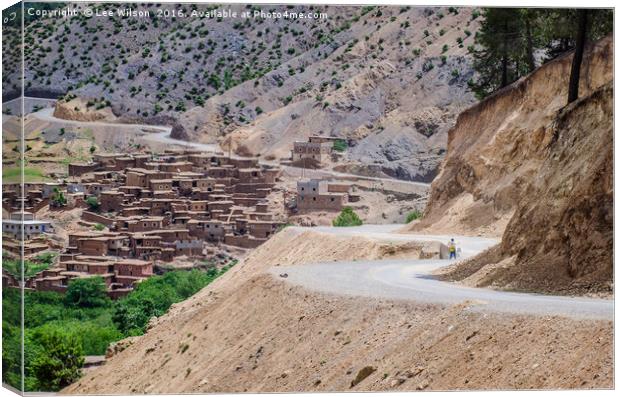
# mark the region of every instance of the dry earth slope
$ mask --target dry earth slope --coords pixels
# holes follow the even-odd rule
[[[453,269],[444,276],[448,279],[464,281],[472,285],[568,294],[608,294],[612,292],[613,185],[613,104],[612,77],[613,41],[609,36],[590,47],[584,60],[580,99],[569,106],[565,106],[567,84],[572,58],[571,54],[546,64],[530,75],[462,113],[449,135],[448,154],[441,173],[434,182],[424,221],[407,229],[418,230],[429,228],[454,232],[503,235],[501,245]]]
[[[302,266],[307,262],[417,255],[409,246],[401,247],[359,238],[340,237],[312,232],[300,233],[288,227],[276,235],[228,273],[190,299],[173,307],[169,313],[157,320],[145,335],[134,340],[130,346],[110,358],[104,366],[90,372],[62,393],[90,394],[210,392],[244,392],[485,389],[508,388],[607,388],[613,385],[612,323],[608,321],[578,321],[554,317],[512,316],[470,311],[467,302],[449,308],[405,302],[324,295],[299,288],[266,274],[265,270],[273,266],[288,264]]]

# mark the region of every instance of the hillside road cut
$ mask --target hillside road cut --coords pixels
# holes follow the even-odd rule
[[[332,294],[368,297],[382,299],[409,300],[424,303],[446,305],[467,304],[470,310],[546,316],[560,316],[581,319],[604,320],[613,320],[614,311],[613,300],[500,291],[483,288],[472,288],[453,283],[440,281],[431,276],[435,270],[453,263],[449,260],[424,260],[390,259],[389,260],[347,261],[309,264],[297,266],[282,266],[271,268],[270,273],[277,278],[284,273],[288,274],[285,281],[314,291]],[[409,241],[437,241],[446,243],[453,237],[462,252],[459,261],[473,256],[498,243],[498,240],[479,237],[432,235],[422,235],[395,233],[402,225],[365,225],[358,227],[328,227],[294,228],[301,230],[310,230],[342,236],[359,236],[384,241],[404,242]]]

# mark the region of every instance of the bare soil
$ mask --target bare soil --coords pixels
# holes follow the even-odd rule
[[[190,299],[174,306],[170,312],[153,323],[147,334],[132,341],[131,346],[111,357],[105,365],[92,371],[61,392],[65,394],[180,393],[189,392],[383,391],[392,390],[525,389],[611,388],[613,384],[613,323],[606,321],[577,321],[564,318],[483,314],[469,311],[467,302],[448,307],[393,301],[312,293],[266,274],[265,270],[272,266],[297,265],[317,261],[384,258],[394,255],[416,255],[415,251],[402,253],[405,248],[360,238],[349,238],[285,229],[252,253],[240,264]]]
[[[432,184],[428,206],[421,222],[407,227],[404,231],[425,231],[503,236],[499,247],[444,273],[445,279],[462,281],[474,286],[570,295],[610,296],[613,292],[613,150],[613,104],[612,77],[613,39],[607,37],[589,47],[583,64],[588,76],[582,79],[579,99],[566,107],[566,91],[572,56],[568,54],[544,65],[527,77],[500,91],[461,114],[455,127],[450,131],[447,157],[440,174]]]

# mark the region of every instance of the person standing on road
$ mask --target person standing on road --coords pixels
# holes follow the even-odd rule
[[[456,245],[453,237],[451,239],[448,245],[449,257],[449,259],[456,259],[456,250],[457,252]]]

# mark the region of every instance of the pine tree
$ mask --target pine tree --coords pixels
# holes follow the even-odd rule
[[[520,76],[519,58],[523,52],[522,47],[523,27],[524,27],[521,10],[514,8],[489,8],[484,11],[484,20],[481,24],[481,28],[477,35],[476,42],[481,48],[474,52],[474,68],[478,74],[478,80],[470,82],[470,87],[475,93],[478,98],[482,98],[495,91],[508,85]]]
[[[570,92],[569,102],[578,97],[578,84],[580,77],[580,59],[588,43],[601,38],[613,30],[613,11],[608,9],[594,9],[588,10],[580,9],[548,9],[486,8],[484,12],[484,19],[476,36],[476,43],[479,49],[474,50],[474,67],[478,79],[470,81],[470,87],[479,99],[513,82],[534,70],[538,63],[545,62],[569,51],[577,48],[571,73]],[[537,62],[535,52],[541,55]]]

